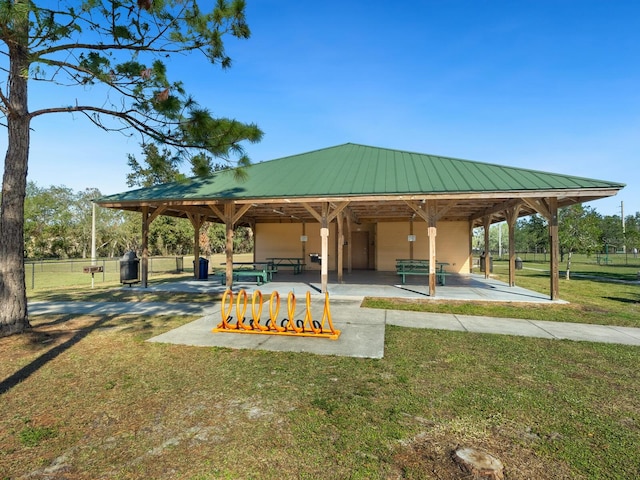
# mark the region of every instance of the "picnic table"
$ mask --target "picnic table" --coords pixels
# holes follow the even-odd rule
[[[303,272],[305,267],[305,259],[300,257],[270,257],[266,259],[272,262],[276,274],[279,267],[289,267],[293,268],[293,274],[299,274]]]
[[[233,270],[233,279],[238,280],[242,278],[255,278],[258,285],[266,283],[272,279],[272,275],[274,271],[273,263],[268,261],[266,262],[232,262]],[[226,281],[226,277],[223,271],[221,281],[224,285]],[[222,261],[221,265],[226,265],[226,263]]]
[[[396,270],[402,279],[402,284],[406,284],[406,275],[421,275],[428,276],[430,272],[430,262],[426,259],[396,259]],[[446,262],[436,262],[436,279],[439,285],[444,286],[445,284],[445,278],[447,274],[445,267],[450,264]]]

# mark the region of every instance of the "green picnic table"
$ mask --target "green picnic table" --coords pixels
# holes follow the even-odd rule
[[[276,273],[279,267],[289,267],[293,268],[293,274],[299,274],[303,272],[305,267],[305,263],[304,258],[298,257],[270,257],[266,259],[272,262]]]
[[[396,259],[396,270],[402,279],[402,284],[406,284],[406,275],[417,275],[428,276],[430,272],[429,264],[430,264],[429,260],[423,259]],[[447,273],[444,267],[450,264],[446,262],[436,262],[436,279],[439,285],[444,286],[445,284],[445,277]]]

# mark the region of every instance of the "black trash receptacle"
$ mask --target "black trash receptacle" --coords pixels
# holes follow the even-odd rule
[[[176,269],[177,273],[179,273],[183,272],[184,268],[183,261],[183,257],[176,257]]]
[[[196,271],[196,267],[198,273],[197,278],[203,280],[209,279],[208,278],[208,268],[209,260],[205,258],[201,257],[200,256],[197,268],[194,261],[194,274]]]
[[[515,262],[515,269],[518,270],[522,270],[523,268],[523,261],[520,257],[516,257]]]
[[[139,281],[139,259],[134,251],[129,251],[124,254],[120,261],[120,282],[124,284],[128,283],[130,284],[135,283]]]
[[[481,272],[485,272],[486,266],[486,256],[483,252],[480,257],[480,270]],[[493,274],[493,257],[488,257],[490,258],[489,267],[489,272]]]

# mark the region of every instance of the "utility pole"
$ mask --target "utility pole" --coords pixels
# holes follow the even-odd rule
[[[625,202],[621,201],[621,220],[622,224],[623,244],[623,253],[627,254],[626,253],[626,229],[625,225],[624,208],[624,203]]]

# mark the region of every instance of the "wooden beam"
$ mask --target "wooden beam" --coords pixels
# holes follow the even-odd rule
[[[522,199],[511,199],[504,202],[489,208],[484,209],[483,211],[478,213],[477,216],[472,217],[471,220],[480,220],[484,217],[488,215],[492,215],[504,212],[518,205],[522,205],[523,201]]]
[[[150,211],[150,207],[142,207],[142,251],[141,274],[141,286],[145,289],[148,285],[148,276],[149,254],[148,241],[150,225],[162,212],[166,210],[165,206],[161,205],[152,212]]]
[[[321,238],[321,292],[326,294],[328,287],[328,243],[329,231],[328,214],[329,206],[328,202],[322,203],[322,212],[320,224],[321,224],[320,232]]]
[[[437,229],[434,223],[429,223],[428,229],[429,247],[429,251],[428,255],[429,261],[429,296],[435,296],[436,292],[436,263],[437,259],[436,250],[436,241]]]
[[[208,204],[209,207],[220,220],[224,221],[224,214],[216,205],[212,204]]]
[[[473,220],[468,222],[469,227],[468,242],[468,249],[469,269],[469,273],[473,273],[473,243],[474,224]]]
[[[228,288],[231,288],[233,284],[233,245],[234,229],[235,205],[233,202],[228,202],[224,204],[224,214],[223,216],[225,224],[226,240],[225,252],[226,256],[226,270],[225,274],[226,278],[226,284]]]
[[[490,245],[490,235],[489,237],[492,215],[488,215],[483,218],[484,236],[484,245],[485,275],[485,279],[488,279],[490,275],[491,258]]]
[[[409,241],[409,259],[413,260],[414,258],[414,243],[413,241]],[[414,220],[412,215],[409,224],[410,222],[409,235],[413,236],[414,234]]]
[[[149,220],[150,215],[149,212],[149,207],[143,207],[142,212],[142,247],[141,282],[142,287],[145,288],[148,286],[148,265],[149,255],[148,242],[150,221]]]
[[[320,223],[322,223],[323,219],[322,215],[320,214],[307,203],[301,203],[302,206]]]
[[[200,239],[199,237],[201,228],[204,222],[205,218],[203,215],[192,214],[190,213],[187,215],[194,229],[194,236],[193,240],[194,244],[194,279],[200,279],[199,259],[200,257]]]
[[[351,225],[352,220],[352,216],[348,213],[346,216],[347,236],[347,258],[348,256],[347,265],[348,273],[352,273],[352,223]]]
[[[549,216],[548,223],[549,227],[550,247],[550,294],[551,300],[557,300],[559,297],[559,250],[558,227],[558,203],[555,197],[548,198]]]
[[[149,224],[150,224],[160,215],[165,211],[167,210],[167,206],[166,205],[162,205],[157,208],[154,211],[149,217]]]
[[[505,211],[505,217],[507,218],[508,230],[509,252],[509,284],[511,287],[515,286],[515,260],[516,256],[515,245],[515,225],[518,218],[521,205],[519,203]]]
[[[252,204],[244,204],[239,208],[237,212],[236,211],[232,220],[232,222],[234,226],[242,217],[252,206]]]
[[[328,221],[329,223],[333,221],[349,204],[351,202],[345,201],[338,205],[329,213],[328,217]]]
[[[306,246],[307,242],[305,241],[301,241],[302,262],[306,265]],[[301,235],[306,237],[306,224],[303,220],[302,225]],[[254,252],[255,250],[255,245],[254,247]]]
[[[337,271],[338,283],[343,283],[343,261],[344,239],[344,217],[343,212],[339,211],[336,218],[337,224]]]
[[[551,216],[551,211],[550,206],[547,199],[543,198],[523,198],[523,200],[526,204],[537,212],[541,215],[548,221],[550,220]],[[556,206],[557,204],[557,198],[556,200]]]

